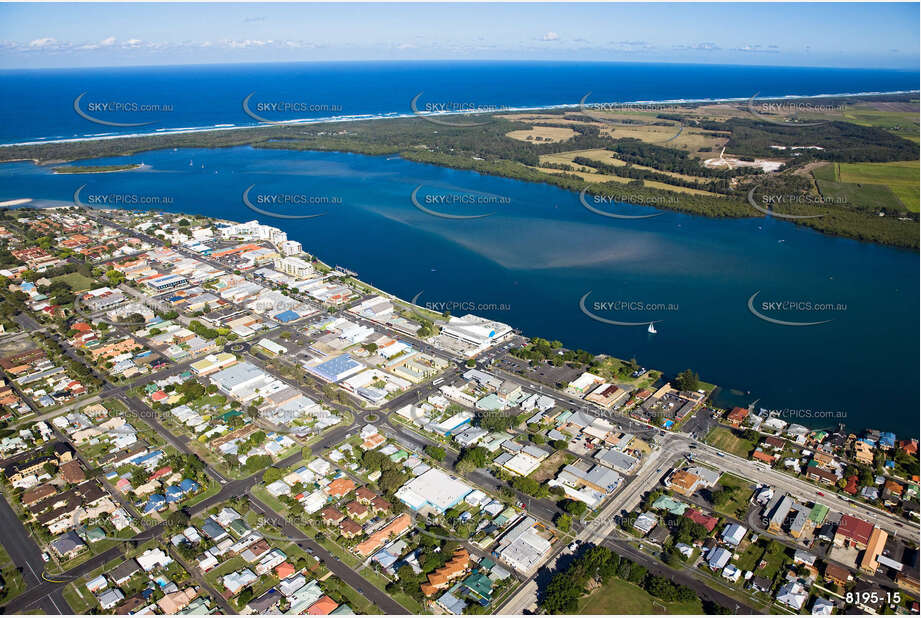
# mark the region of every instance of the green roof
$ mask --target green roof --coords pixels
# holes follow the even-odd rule
[[[483,598],[489,598],[492,591],[492,583],[487,576],[481,573],[474,573],[463,580],[463,584],[473,593]]]
[[[225,421],[228,421],[232,418],[243,414],[242,410],[231,410],[218,417]]]
[[[822,504],[816,503],[810,513],[809,518],[816,525],[821,525],[824,521],[829,511],[828,507]]]
[[[487,557],[485,557],[480,560],[479,565],[482,569],[489,570],[496,564],[496,562]]]
[[[342,604],[330,613],[330,615],[354,615],[354,612],[348,604]]]
[[[243,519],[238,518],[232,521],[228,525],[228,527],[239,536],[242,536],[247,533],[250,529],[249,527]]]
[[[664,509],[675,515],[683,515],[688,506],[687,504],[675,500],[667,495],[662,495],[653,503],[652,508],[657,509]]]

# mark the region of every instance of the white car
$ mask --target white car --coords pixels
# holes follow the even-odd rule
[[[47,552],[43,552],[41,555],[43,561],[47,563],[48,562],[50,561],[50,557],[48,553]]]

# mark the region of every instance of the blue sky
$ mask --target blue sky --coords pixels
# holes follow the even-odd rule
[[[669,62],[918,69],[919,63],[919,3],[714,4],[108,4],[11,4],[0,4],[0,68],[72,67],[225,63],[281,61],[477,59]]]

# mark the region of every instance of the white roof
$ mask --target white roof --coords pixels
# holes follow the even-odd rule
[[[519,452],[506,462],[503,467],[516,474],[522,476],[526,476],[535,470],[540,466],[540,460],[529,455],[523,452]]]
[[[397,491],[396,496],[414,509],[420,508],[427,503],[442,512],[454,506],[474,489],[456,478],[452,477],[438,469],[432,468],[405,484]]]

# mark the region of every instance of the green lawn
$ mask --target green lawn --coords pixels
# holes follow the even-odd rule
[[[94,280],[79,273],[75,272],[55,277],[50,281],[55,282],[61,281],[65,283],[75,292],[79,292],[89,290],[99,285],[101,285]]]
[[[719,485],[732,496],[730,500],[720,506],[715,506],[715,510],[719,513],[740,519],[744,519],[745,512],[747,511],[752,492],[749,482],[728,474],[723,474],[719,481]]]
[[[82,578],[76,582],[72,582],[65,587],[62,594],[64,598],[70,606],[75,614],[80,615],[86,615],[91,613],[90,610],[96,610],[98,606],[95,596],[86,589]]]
[[[691,602],[679,603],[666,603],[650,595],[643,589],[629,582],[614,578],[602,587],[580,600],[578,614],[610,615],[615,614],[702,614],[703,610],[699,598]]]
[[[24,583],[21,575],[10,557],[4,547],[0,544],[0,568],[5,583],[5,587],[0,593],[0,602],[6,602],[19,595],[24,591]],[[0,496],[0,500],[4,499]]]
[[[397,602],[407,609],[410,613],[415,615],[423,613],[423,609],[421,604],[413,598],[401,590],[395,594],[387,593]],[[363,568],[359,574],[370,583],[377,588],[381,590],[385,590],[388,580],[381,575],[370,568]]]
[[[717,448],[736,455],[743,458],[748,458],[749,454],[756,447],[754,443],[743,438],[740,433],[728,427],[722,426],[717,426],[708,434],[705,441],[709,444]]]
[[[786,547],[779,543],[762,540],[747,547],[738,560],[734,561],[735,565],[743,571],[750,570],[761,576],[773,580],[789,560]],[[766,563],[764,567],[760,566],[762,561]]]

